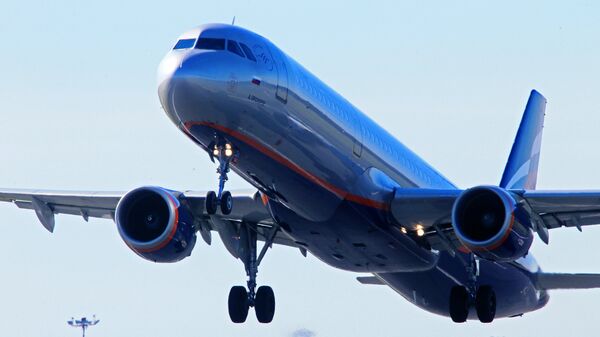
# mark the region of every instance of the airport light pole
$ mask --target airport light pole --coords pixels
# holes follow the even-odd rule
[[[85,317],[80,318],[82,319],[77,320],[72,317],[71,320],[67,321],[67,322],[69,326],[82,329],[82,337],[85,337],[85,333],[87,328],[91,326],[94,326],[100,322],[96,319],[94,314],[92,320],[89,320]]]

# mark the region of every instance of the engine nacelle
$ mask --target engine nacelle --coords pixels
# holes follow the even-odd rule
[[[533,241],[533,233],[530,219],[528,214],[520,208],[512,195],[503,188],[492,186],[479,186],[464,191],[455,201],[452,213],[452,225],[457,237],[466,248],[482,258],[489,260],[503,262],[513,261],[527,254]]]
[[[129,192],[122,197],[116,208],[115,220],[120,235],[129,248],[141,257],[154,262],[177,262],[189,256],[196,243],[196,235],[191,212],[183,206],[171,191],[158,187],[140,187]]]

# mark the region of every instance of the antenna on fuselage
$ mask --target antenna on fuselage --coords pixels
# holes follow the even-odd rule
[[[234,16],[232,20],[232,21],[231,25],[235,25],[235,21],[236,17]]]

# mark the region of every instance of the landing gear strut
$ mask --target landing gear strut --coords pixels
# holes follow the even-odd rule
[[[258,268],[268,249],[272,244],[278,227],[273,227],[257,257],[257,237],[256,226],[252,224],[242,223],[240,230],[240,258],[243,262],[248,278],[247,285],[247,289],[242,286],[233,286],[229,294],[228,305],[230,318],[235,323],[240,323],[245,322],[250,307],[254,307],[257,319],[261,323],[270,323],[274,317],[275,307],[275,297],[272,288],[268,286],[261,286],[256,289],[257,285],[256,280]]]
[[[453,286],[450,293],[449,308],[450,317],[453,321],[459,323],[465,322],[468,318],[470,306],[474,305],[479,319],[482,323],[489,323],[493,321],[496,311],[496,296],[491,286],[483,285],[477,286],[477,278],[479,274],[479,265],[476,260],[474,254],[470,253],[465,265],[469,277],[466,286]]]
[[[228,191],[224,191],[225,184],[228,179],[227,174],[230,170],[229,164],[236,154],[234,149],[230,143],[221,140],[221,141],[212,142],[209,148],[211,152],[210,155],[211,160],[217,159],[219,163],[219,167],[217,168],[217,172],[219,175],[219,188],[217,194],[213,191],[208,191],[206,198],[206,210],[209,215],[215,214],[218,208],[220,208],[222,214],[227,215],[231,213],[233,205],[233,199],[231,193]]]

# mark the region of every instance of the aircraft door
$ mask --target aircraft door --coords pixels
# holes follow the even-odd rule
[[[286,65],[284,61],[280,59],[277,63],[278,69],[278,76],[277,97],[280,99],[284,102],[287,102],[288,90],[288,74]]]
[[[271,47],[272,54],[276,65],[278,76],[278,80],[276,92],[276,97],[283,102],[287,104],[288,90],[288,72],[286,63],[284,55],[275,47]]]
[[[360,158],[362,154],[363,148],[363,135],[365,131],[364,128],[364,123],[362,123],[359,119],[355,119],[352,124],[355,128],[353,130],[354,137],[353,146],[353,152],[354,156]]]

